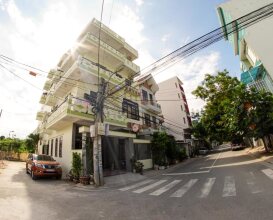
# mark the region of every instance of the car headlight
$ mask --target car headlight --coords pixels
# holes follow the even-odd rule
[[[35,166],[40,168],[44,168],[44,165],[40,164],[36,164]]]

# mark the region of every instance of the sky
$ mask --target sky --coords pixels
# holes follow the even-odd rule
[[[102,0],[0,0],[0,54],[37,68],[47,72],[56,66],[61,56],[72,47],[81,31],[94,17],[100,20]],[[102,22],[124,38],[131,45],[139,51],[139,58],[135,61],[142,69],[167,54],[220,26],[215,8],[225,0],[105,0]],[[22,139],[37,128],[36,114],[41,108],[39,101],[42,94],[42,90],[47,74],[42,72],[36,77],[29,75],[27,71],[9,66],[1,58],[0,67],[0,108],[2,112],[0,119],[0,135],[8,136],[12,134]],[[202,81],[206,73],[214,74],[227,68],[231,76],[240,77],[239,58],[235,57],[231,45],[223,40],[183,60],[172,67],[163,71],[155,77],[157,82],[162,81],[176,75],[182,80],[187,97],[190,110],[199,110],[205,104],[200,100],[196,99],[191,93]],[[4,69],[2,64],[17,75],[16,76]]]

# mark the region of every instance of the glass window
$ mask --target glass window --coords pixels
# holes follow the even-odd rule
[[[156,118],[155,116],[152,116],[152,121],[154,126],[156,126],[157,125]]]
[[[82,135],[83,134],[79,133],[79,129],[80,125],[74,124],[73,127],[73,137],[72,141],[73,145],[72,144],[72,149],[82,149]]]
[[[59,157],[62,157],[62,148],[63,142],[63,138],[62,135],[59,139]]]
[[[51,139],[51,146],[50,155],[53,156],[53,143],[54,139]],[[47,155],[49,155],[49,152],[47,152]]]
[[[177,88],[177,83],[175,83],[175,87]]]
[[[137,103],[133,102],[132,101],[127,99],[123,99],[122,108],[122,112],[123,112],[127,113],[127,118],[133,119],[135,120],[139,120],[139,108]]]
[[[183,118],[184,124],[186,124],[186,121],[184,117]]]
[[[183,111],[183,106],[181,104],[181,111]]]
[[[54,160],[51,156],[47,155],[38,155],[36,159],[36,160],[43,161],[54,161]]]
[[[142,91],[142,97],[143,101],[148,101],[148,95],[147,91],[143,90]]]
[[[145,125],[146,125],[150,126],[151,124],[150,115],[145,113],[144,114],[144,121]]]
[[[58,157],[58,138],[56,138],[55,141],[55,157]]]
[[[180,100],[180,94],[178,92],[178,97]]]
[[[139,160],[151,159],[151,145],[149,144],[134,144],[134,148],[135,154],[136,159]]]

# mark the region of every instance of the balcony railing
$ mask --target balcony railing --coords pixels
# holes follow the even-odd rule
[[[121,53],[101,40],[100,41],[100,46],[105,49],[109,51],[113,54],[117,56],[118,57],[123,61],[125,60],[125,56]],[[95,43],[95,45],[98,45],[99,41],[99,39],[93,35],[88,32],[87,35],[87,37],[90,41]]]
[[[98,64],[95,63],[83,57],[79,57],[77,62],[79,66],[93,75],[96,76],[98,75]],[[100,70],[100,77],[101,77],[108,81],[109,79],[111,83],[116,84],[116,85],[121,84],[124,82],[125,78],[123,78],[118,76],[114,73],[110,71],[103,67],[101,67]]]
[[[76,116],[74,117],[81,116],[79,117],[93,118],[93,116],[92,107],[90,103],[82,99],[76,98],[69,96],[62,103],[55,107],[55,108],[50,114],[47,120],[47,124],[51,124],[59,120],[60,118],[66,114],[71,114]]]

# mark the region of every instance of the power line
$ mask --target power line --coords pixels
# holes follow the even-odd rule
[[[241,17],[225,25],[210,32],[183,46],[174,51],[141,70],[141,71],[147,69],[149,70],[145,73],[140,76],[142,77],[148,76],[157,70],[167,65],[175,64],[181,60],[214,43],[231,34],[249,26],[263,19],[272,15],[272,9],[273,3],[270,4]],[[113,91],[113,88],[108,95],[109,96],[114,94],[128,85],[124,85]],[[139,71],[132,76],[133,77],[140,73]],[[224,28],[227,31],[224,34]],[[251,21],[247,23],[247,21]],[[178,60],[174,59],[178,58]]]

